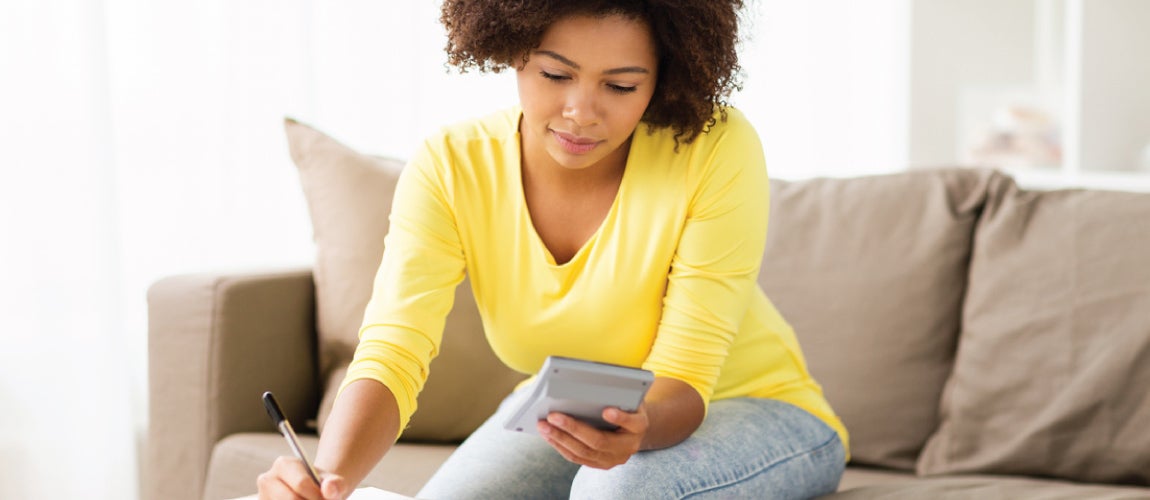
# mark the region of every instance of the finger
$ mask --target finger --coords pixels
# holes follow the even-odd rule
[[[547,421],[553,431],[549,434],[554,446],[560,446],[573,456],[578,457],[577,463],[603,468],[609,463],[618,464],[617,456],[626,453],[627,443],[614,442],[616,435],[612,432],[603,431],[567,415],[559,413],[552,413]]]
[[[297,500],[303,498],[292,491],[288,485],[282,482],[278,476],[270,471],[260,475],[257,481],[259,495],[258,496],[259,500]]]
[[[284,484],[270,471],[260,474],[257,478],[258,500],[272,500],[278,498],[292,498],[287,495],[293,495],[288,487]]]
[[[297,496],[307,500],[324,500],[323,496],[318,485],[308,472],[305,465],[296,457],[282,456],[276,459],[271,472]]]
[[[567,443],[578,442],[563,430],[545,421],[540,421],[537,425],[540,434],[548,444],[563,456],[568,461],[576,464],[583,465],[593,466],[593,462],[582,454],[572,449]]]
[[[587,467],[606,470],[626,462],[627,456],[617,456],[595,450],[589,450],[577,440],[567,435],[568,439],[561,441],[557,438],[555,439],[547,438],[548,444],[570,462]],[[560,437],[565,434],[558,430]]]
[[[556,451],[568,461],[575,464],[586,466],[595,467],[594,464],[575,454],[568,449],[553,441],[548,441]]]
[[[584,456],[591,457],[598,451],[607,448],[605,432],[577,419],[562,413],[553,413],[549,415],[546,422],[563,432],[555,434],[556,439],[563,443],[571,450]]]
[[[330,474],[324,473],[322,477],[321,491],[325,500],[343,500],[346,489],[346,482],[341,476],[334,474]]]
[[[645,413],[641,409],[639,412],[631,413],[623,411],[617,408],[612,407],[603,409],[602,418],[609,423],[619,426],[623,430],[635,434],[642,434],[646,432],[648,425],[648,419]]]

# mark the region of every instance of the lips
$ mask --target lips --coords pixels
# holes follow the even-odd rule
[[[551,131],[559,144],[567,153],[580,155],[588,153],[594,149],[601,142],[592,138],[578,136],[563,132],[553,130]]]

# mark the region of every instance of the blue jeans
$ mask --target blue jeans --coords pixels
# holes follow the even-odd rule
[[[508,397],[496,412],[455,451],[417,495],[421,499],[445,500],[464,499],[549,499],[572,498],[603,499],[805,499],[835,492],[845,466],[845,450],[836,432],[819,419],[798,407],[776,400],[756,398],[737,398],[711,402],[707,418],[691,437],[674,447],[637,453],[625,464],[605,471],[570,463],[538,436],[507,431],[501,427],[514,405],[509,403],[524,395],[522,391]]]

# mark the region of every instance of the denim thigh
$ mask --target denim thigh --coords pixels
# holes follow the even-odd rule
[[[515,409],[519,400],[528,394],[530,390],[520,390],[507,397],[495,413],[467,438],[445,462],[416,496],[421,499],[440,500],[471,499],[560,499],[568,497],[572,481],[580,466],[568,461],[537,435],[506,431],[502,425]]]
[[[673,447],[636,454],[626,464],[607,470],[581,468],[574,481],[570,498],[607,499],[641,498],[647,499],[805,499],[833,493],[837,488],[845,467],[845,450],[839,436],[832,428],[810,413],[788,403],[765,398],[734,398],[711,402],[706,420],[690,438]]]
[[[605,471],[581,466],[567,461],[538,436],[505,431],[501,426],[525,390],[509,396],[499,409],[454,452],[416,496],[429,499],[483,499],[496,498],[521,499],[581,498],[604,499],[683,499],[740,498],[773,499],[809,498],[834,492],[845,467],[845,450],[836,432],[820,420],[798,407],[776,400],[756,398],[736,398],[712,402],[706,420],[690,438],[671,448],[637,453],[625,464]]]

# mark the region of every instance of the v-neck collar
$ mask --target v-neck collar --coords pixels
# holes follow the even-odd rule
[[[522,119],[522,108],[517,106],[514,118],[514,129],[515,147],[510,149],[514,151],[513,172],[513,181],[517,187],[520,222],[525,224],[533,245],[549,267],[556,270],[562,270],[574,268],[577,262],[582,262],[588,259],[596,243],[616,220],[620,204],[628,185],[628,179],[631,175],[633,155],[638,141],[643,134],[632,133],[630,146],[624,167],[624,171],[610,208],[596,230],[580,247],[578,251],[566,262],[558,264],[551,251],[537,232],[527,204],[523,175],[522,132],[518,129]]]

